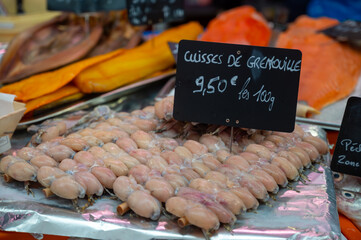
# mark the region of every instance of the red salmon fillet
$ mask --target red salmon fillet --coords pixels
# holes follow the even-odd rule
[[[242,6],[227,11],[220,14],[215,19],[211,20],[202,36],[199,40],[206,41],[228,43],[250,45],[267,46],[269,42],[271,34],[271,30],[268,26],[266,21],[262,15],[256,11],[253,7],[249,6]]]
[[[306,101],[311,106],[319,110],[327,105],[346,97],[354,90],[361,71],[361,53],[353,49],[346,44],[340,43],[333,39],[321,33],[317,33],[318,30],[327,28],[337,24],[338,20],[327,18],[321,18],[315,19],[305,16],[300,16],[294,23],[290,25],[287,31],[281,34],[277,42],[276,46],[282,48],[298,49],[302,51],[302,58],[300,82],[298,100]]]

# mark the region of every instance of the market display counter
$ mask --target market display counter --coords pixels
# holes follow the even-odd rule
[[[21,182],[5,183],[2,179],[0,189],[2,193],[0,197],[1,228],[7,231],[16,231],[77,237],[101,239],[107,238],[112,239],[120,236],[124,239],[150,239],[154,238],[173,239],[203,239],[206,235],[200,230],[191,226],[181,229],[169,215],[163,215],[157,222],[138,217],[132,213],[121,216],[117,215],[116,208],[120,204],[120,200],[112,200],[108,194],[96,200],[94,205],[81,212],[76,212],[70,200],[62,199],[55,197],[45,198],[40,188],[31,188],[36,196],[28,195]],[[331,155],[327,155],[322,165],[317,165],[318,172],[307,170],[306,174],[309,180],[304,183],[296,182],[291,185],[291,189],[284,188],[275,196],[275,200],[270,200],[267,204],[263,204],[255,211],[245,213],[239,216],[237,221],[231,229],[222,227],[209,237],[213,239],[248,239],[252,237],[273,238],[290,238],[311,237],[315,239],[329,238],[336,239],[340,237],[340,233],[336,203],[331,170],[327,166]],[[21,137],[14,135],[15,146],[22,147],[30,137],[27,133]],[[325,132],[316,127],[304,126],[307,131],[326,139]],[[87,200],[80,200],[79,205],[85,204]],[[131,96],[128,100],[132,103],[135,96]],[[147,95],[153,97],[155,93]],[[125,107],[127,102],[123,102]]]
[[[43,28],[38,26],[29,32],[26,38],[14,41],[7,47],[0,67],[6,65],[6,71],[0,70],[0,92],[16,95],[16,100],[26,104],[25,116],[12,137],[12,149],[6,152],[1,171],[6,177],[0,179],[0,239],[27,239],[62,240],[74,238],[141,240],[152,239],[342,239],[341,230],[349,240],[361,238],[360,232],[352,230],[354,226],[342,215],[338,215],[336,201],[340,204],[336,180],[336,192],[330,164],[337,140],[341,116],[345,108],[339,108],[347,97],[361,91],[359,52],[325,35],[321,30],[339,23],[334,19],[317,19],[301,16],[279,35],[272,45],[268,42],[275,31],[257,10],[250,6],[242,6],[221,14],[210,22],[205,31],[199,23],[193,22],[169,29],[152,39],[139,44],[145,28],[131,26],[125,11],[112,14],[99,14],[96,21],[103,24],[94,26],[84,19],[87,29],[84,33],[79,19],[66,15]],[[229,83],[223,75],[231,74],[229,62],[226,68],[206,67],[206,57],[227,56],[227,45],[235,47],[239,56]],[[263,59],[270,59],[270,69],[255,67],[248,72],[241,72],[248,51],[261,53]],[[296,118],[301,127],[290,133],[274,132],[292,129],[296,101],[305,102],[312,113],[321,113],[317,116]],[[202,219],[181,227],[177,220],[187,220],[186,213],[194,209],[215,221],[203,225]],[[195,48],[191,67],[183,62],[185,40],[170,51],[168,44],[175,44],[188,38],[189,49]],[[155,194],[147,183],[155,179],[168,185],[166,197]],[[90,175],[97,181],[100,191],[88,192],[87,181],[75,175],[82,172]],[[51,185],[60,178],[76,189],[68,195],[69,190],[57,192]],[[33,173],[19,180],[10,167],[17,163]],[[176,211],[167,208],[167,202],[175,195],[184,205]],[[167,95],[175,85],[178,91],[173,98],[158,105],[159,109],[152,105]],[[39,169],[45,166],[53,168],[54,173],[45,176],[47,183],[40,178]],[[247,207],[240,193],[244,188],[256,204]],[[73,42],[79,38],[87,42],[95,32],[95,37],[87,49]],[[123,176],[125,180],[119,186],[130,191],[123,195],[116,191],[115,182]],[[55,158],[62,150],[51,152],[55,145],[70,151],[67,156]],[[49,162],[37,165],[30,160],[38,156],[50,158]],[[144,199],[142,206],[134,196],[132,203],[129,199],[134,192],[141,192]],[[24,129],[33,124],[38,124],[45,119],[50,121],[30,128],[39,135],[35,137]],[[64,170],[58,167],[65,158],[75,165]],[[150,170],[138,173],[139,179],[131,172],[136,165]],[[124,45],[113,46],[113,34],[123,39]],[[118,207],[123,201],[129,211],[119,215]],[[287,61],[296,61],[302,68],[289,69]],[[250,93],[257,104],[251,106],[250,101],[240,107],[237,103],[248,101]],[[254,83],[261,84],[258,93],[248,91]],[[169,153],[179,156],[180,160],[169,159],[160,154]],[[187,157],[175,151],[178,146],[190,152]],[[81,30],[72,36],[66,29],[75,26]],[[209,121],[208,112],[221,119],[217,122]],[[111,169],[122,162],[124,173]],[[88,154],[89,159],[76,159],[79,152]],[[60,39],[66,47],[49,46]],[[251,75],[240,90],[241,77]],[[271,99],[272,103],[268,109],[259,106]],[[238,156],[245,152],[253,154],[253,159]],[[295,79],[279,75],[289,70]],[[178,118],[180,108],[190,118]],[[205,135],[212,139],[212,143],[200,142]],[[191,177],[185,176],[183,169],[196,173]],[[28,67],[13,76],[17,69],[24,64]],[[262,126],[266,122],[289,127],[284,129],[276,125]],[[23,155],[18,151],[32,141]],[[293,84],[294,89],[279,83],[283,81]],[[55,195],[44,196],[43,187]],[[165,80],[177,74],[177,83],[175,77],[164,86]],[[284,112],[272,111],[274,103]],[[37,70],[38,57],[45,63]],[[294,49],[298,49],[297,58],[291,60]],[[263,70],[270,71],[276,75],[265,76]],[[92,146],[99,149],[98,155],[91,151]],[[282,47],[285,56],[277,59]],[[113,144],[113,148],[102,148],[107,143]],[[54,56],[65,56],[62,63]],[[219,80],[217,92],[212,84]],[[202,187],[191,183],[196,178]],[[177,65],[172,54],[179,55]],[[233,92],[226,91],[227,85],[232,86]],[[241,159],[226,162],[233,156]],[[274,58],[278,61],[278,68],[274,68]],[[205,157],[215,159],[206,164]],[[96,169],[102,169],[103,173],[96,175]],[[44,32],[49,32],[47,39],[42,37]],[[201,145],[199,152],[191,149]],[[80,51],[85,51],[82,56],[75,55]],[[130,154],[133,149],[142,153]],[[206,178],[211,171],[214,178]],[[252,191],[257,184],[262,187]],[[330,129],[327,133],[320,126]],[[328,153],[327,142],[332,148]],[[36,52],[45,49],[43,55]],[[183,86],[183,98],[179,98]],[[127,155],[129,162],[121,158]],[[188,194],[180,194],[185,188]],[[215,73],[222,77],[212,78]],[[195,118],[196,113],[204,118]],[[42,148],[33,149],[43,143]],[[52,128],[52,134],[45,132]],[[141,132],[137,137],[132,134]]]

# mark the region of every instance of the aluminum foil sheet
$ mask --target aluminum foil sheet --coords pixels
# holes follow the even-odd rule
[[[0,229],[7,231],[13,231],[46,234],[98,239],[119,239],[123,240],[158,239],[341,239],[332,174],[327,164],[317,165],[318,172],[308,170],[306,174],[310,180],[306,184],[299,182],[293,184],[292,189],[283,189],[267,204],[261,204],[257,211],[245,213],[239,217],[232,229],[223,226],[211,236],[204,234],[199,228],[188,226],[182,229],[178,227],[175,220],[169,215],[163,215],[157,222],[141,218],[130,212],[123,216],[117,216],[116,208],[120,201],[111,199],[109,195],[96,200],[95,204],[81,213],[76,211],[71,201],[55,197],[45,198],[40,188],[32,188],[34,195],[28,195],[23,183],[17,182],[6,183],[0,179]],[[325,138],[325,133],[316,127],[309,127],[308,130]],[[86,200],[80,200],[79,205],[85,204]],[[329,154],[326,158],[326,162],[330,160]]]

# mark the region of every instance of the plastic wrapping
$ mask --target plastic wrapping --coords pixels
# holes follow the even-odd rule
[[[0,229],[7,231],[13,231],[101,239],[202,239],[206,238],[201,230],[192,226],[188,226],[182,229],[178,227],[177,222],[168,215],[164,215],[157,221],[142,218],[131,212],[121,216],[117,215],[117,207],[122,201],[110,199],[108,194],[96,200],[94,205],[86,209],[81,214],[76,211],[71,201],[55,197],[45,198],[40,188],[31,188],[34,193],[34,197],[28,194],[21,182],[5,183],[1,178],[0,183]],[[247,212],[239,216],[231,230],[223,226],[211,236],[206,235],[211,239],[253,239],[257,238],[270,239],[278,238],[301,239],[339,239],[341,234],[339,227],[337,208],[331,170],[323,165],[317,166],[318,172],[307,170],[306,174],[310,181],[305,184],[300,182],[294,183],[293,189],[282,188],[276,196],[276,201],[272,200],[267,204],[261,204],[256,212]],[[325,133],[313,127],[306,127],[308,131],[325,139]],[[80,200],[78,205],[84,205],[87,200]],[[328,154],[326,162],[331,159]]]

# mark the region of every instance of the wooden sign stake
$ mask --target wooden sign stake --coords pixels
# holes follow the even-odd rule
[[[232,153],[232,145],[234,134],[234,127],[231,127],[231,131],[230,142],[230,148],[229,146],[230,150],[230,153]]]

